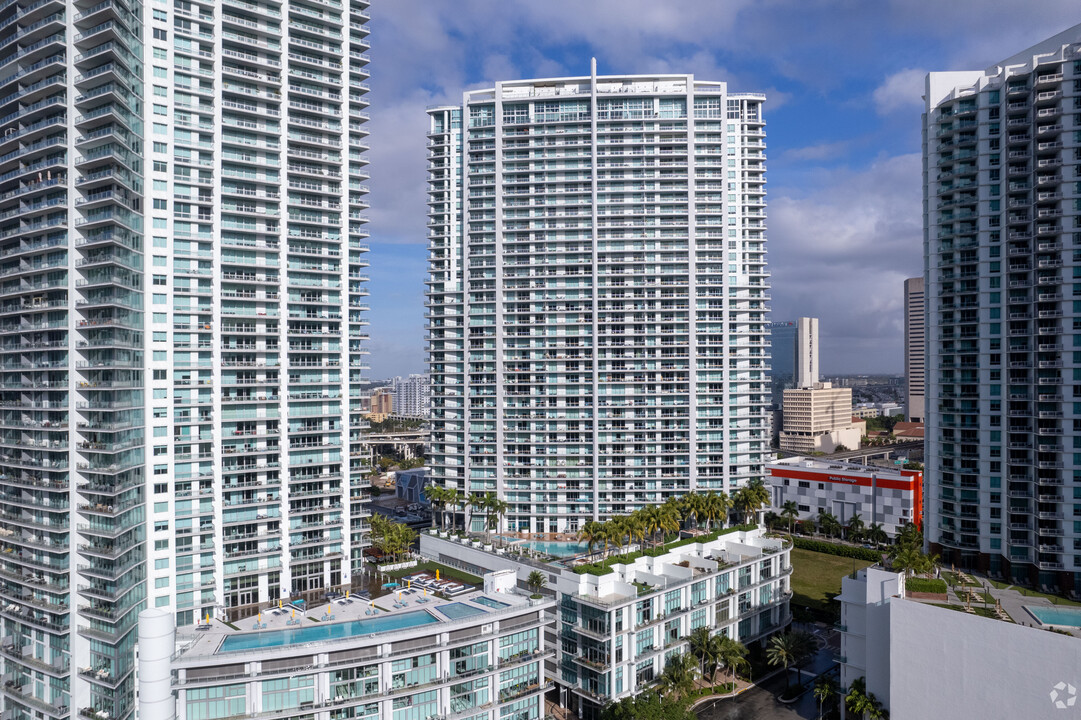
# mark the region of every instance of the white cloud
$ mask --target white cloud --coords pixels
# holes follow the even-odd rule
[[[881,115],[889,115],[902,110],[906,111],[921,108],[923,104],[922,98],[927,71],[922,69],[906,68],[890,75],[872,92],[872,98],[877,112]]]
[[[783,152],[782,157],[786,160],[791,160],[799,162],[804,161],[835,160],[846,155],[851,143],[847,140],[834,142],[828,142],[790,149]]]
[[[866,170],[841,169],[816,173],[813,192],[801,193],[793,188],[776,188],[769,206],[769,242],[774,300],[774,318],[781,320],[803,315],[820,317],[824,367],[832,373],[876,367],[897,371],[901,366],[902,280],[922,273],[922,224],[921,157],[915,154],[879,158]]]

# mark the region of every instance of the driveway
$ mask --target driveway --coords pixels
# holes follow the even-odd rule
[[[700,720],[814,720],[817,716],[817,709],[812,696],[809,692],[802,697],[799,702],[789,705],[781,704],[776,698],[775,693],[780,693],[784,687],[784,679],[780,674],[767,681],[761,686],[755,686],[745,691],[735,698],[720,700],[712,704],[708,704],[696,711]]]

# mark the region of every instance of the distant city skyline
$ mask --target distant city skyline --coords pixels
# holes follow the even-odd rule
[[[727,78],[737,87],[765,91],[769,97],[764,109],[769,138],[769,228],[774,318],[820,317],[823,374],[903,372],[903,279],[922,273],[919,111],[926,70],[983,67],[1001,58],[1003,48],[1026,47],[1065,28],[1076,7],[1064,1],[1038,3],[1002,24],[1001,13],[1012,7],[1002,2],[957,2],[935,7],[936,23],[927,23],[931,9],[918,3],[864,4],[840,14],[829,4],[703,4],[681,7],[627,0],[614,13],[610,3],[494,3],[471,0],[443,4],[401,0],[372,9],[382,42],[372,66],[371,176],[371,376],[386,377],[425,371],[423,300],[426,259],[425,151],[426,106],[461,101],[462,90],[488,86],[496,79],[563,76],[588,73],[590,56],[598,57],[598,73],[694,72],[697,76]]]

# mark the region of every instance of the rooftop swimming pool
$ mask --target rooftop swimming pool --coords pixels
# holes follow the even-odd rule
[[[475,603],[496,609],[500,608],[509,607],[508,603],[497,601],[485,596],[481,596],[470,599]]]
[[[586,545],[577,542],[561,541],[541,541],[534,540],[518,543],[527,546],[539,552],[558,557],[570,557],[585,553],[588,549]],[[511,537],[503,537],[504,540],[514,542],[518,539]]]
[[[314,624],[290,629],[248,633],[226,637],[217,652],[222,653],[327,641],[337,639],[410,628],[439,622],[438,618],[426,611],[421,610],[347,622]],[[473,609],[478,613],[483,611],[479,609]]]
[[[485,610],[459,602],[441,605],[433,608],[451,619],[456,619],[468,617],[486,612]]]
[[[1044,625],[1052,625],[1068,627],[1081,627],[1081,607],[1057,607],[1025,606],[1025,609]]]

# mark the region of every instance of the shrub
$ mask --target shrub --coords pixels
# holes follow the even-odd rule
[[[946,594],[947,590],[947,585],[945,580],[939,579],[913,578],[908,578],[905,583],[906,590],[909,592]]]
[[[881,552],[871,549],[838,544],[804,538],[797,537],[793,539],[795,547],[811,551],[872,562],[880,562],[882,557]]]

